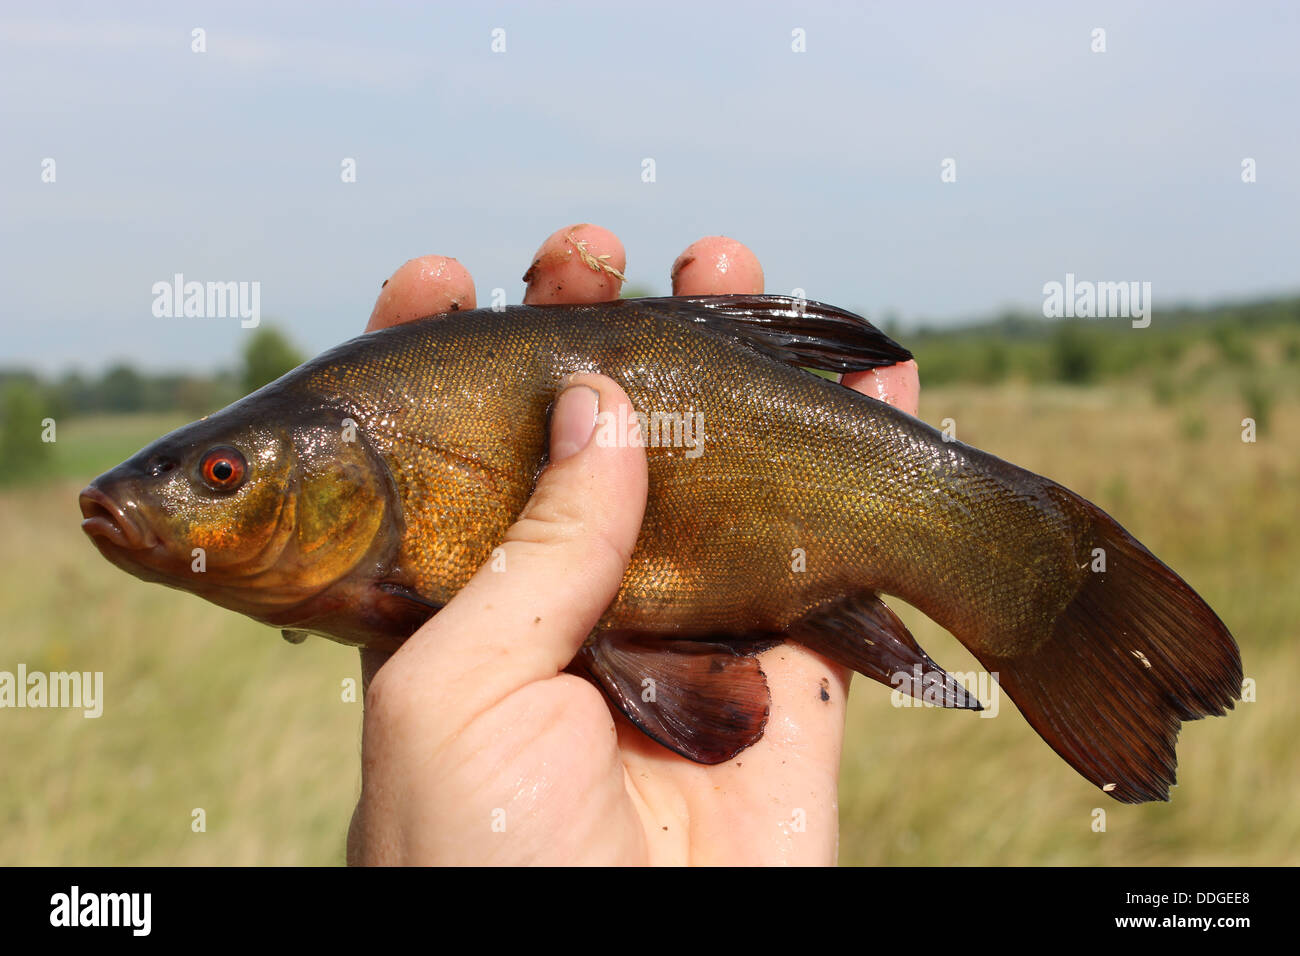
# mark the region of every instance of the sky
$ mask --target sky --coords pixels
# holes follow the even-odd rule
[[[671,261],[697,237],[723,233],[747,243],[763,262],[769,293],[794,291],[908,326],[965,322],[1011,307],[1042,310],[1044,283],[1079,280],[1151,282],[1155,322],[1161,307],[1300,292],[1300,3],[925,3],[381,4],[155,3],[20,4],[3,0],[0,24],[0,367],[95,371],[122,359],[151,370],[228,366],[252,333],[238,317],[155,315],[156,282],[257,282],[262,322],[276,322],[310,355],[361,332],[381,283],[405,259],[434,252],[457,257],[475,275],[481,305],[497,287],[517,303],[531,255],[551,231],[584,220],[613,229],[627,246],[629,282],[668,295]]]

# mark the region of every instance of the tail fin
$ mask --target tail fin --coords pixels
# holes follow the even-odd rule
[[[1090,546],[1103,549],[1105,569],[1088,574],[1078,592],[1053,623],[1051,636],[1031,652],[1004,658],[976,654],[1044,740],[1085,777],[1123,803],[1169,799],[1169,787],[1175,783],[1175,745],[1180,722],[1225,713],[1239,697],[1243,674],[1240,652],[1230,633],[1208,605],[1182,580],[1104,512],[1068,491],[1075,512],[1081,507],[1091,520]]]

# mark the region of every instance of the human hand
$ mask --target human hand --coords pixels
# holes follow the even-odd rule
[[[784,644],[760,655],[773,701],[764,737],[733,760],[713,767],[691,763],[649,739],[609,706],[593,684],[564,671],[617,591],[638,533],[646,492],[645,454],[641,447],[606,448],[588,440],[597,414],[630,403],[621,388],[609,378],[582,375],[556,400],[551,423],[552,459],[529,503],[503,543],[509,575],[481,572],[390,658],[362,651],[363,679],[367,685],[362,749],[363,785],[347,842],[349,863],[631,863],[831,863],[835,858],[838,831],[836,790],[849,672],[797,644]],[[581,225],[558,231],[544,242],[527,274],[526,304],[595,302],[618,298],[625,255],[616,237],[599,227]],[[432,256],[405,263],[383,287],[367,330],[476,305],[472,279],[456,261]],[[754,254],[735,241],[713,236],[691,245],[672,267],[673,294],[759,293],[764,283]],[[856,374],[845,384],[916,414],[916,364]]]

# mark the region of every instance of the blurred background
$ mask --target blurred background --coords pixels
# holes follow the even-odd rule
[[[670,262],[692,240],[719,232],[747,242],[765,265],[768,292],[801,293],[865,313],[916,352],[922,377],[921,416],[966,441],[1064,483],[1114,515],[1207,599],[1240,641],[1252,698],[1228,717],[1183,726],[1173,802],[1129,808],[1104,799],[1043,744],[1004,697],[998,718],[894,706],[880,684],[855,682],[841,788],[841,862],[924,864],[1279,864],[1300,862],[1300,764],[1294,756],[1300,631],[1300,270],[1299,13],[1289,4],[949,4],[713,4],[482,6],[180,4],[4,6],[0,16],[0,584],[0,671],[103,671],[104,716],[88,719],[78,710],[0,709],[0,864],[339,864],[360,777],[356,652],[318,639],[292,648],[269,629],[183,594],[132,580],[100,558],[79,530],[78,489],[161,433],[218,408],[363,328],[381,282],[407,258],[434,252],[458,257],[477,278],[480,304],[522,297],[521,277],[541,239],[564,224],[591,221],[616,231],[628,248],[628,294],[668,294]],[[1151,322],[1045,316],[1045,285],[1077,281],[1151,283]],[[184,281],[258,283],[261,321],[156,314],[154,285]],[[939,627],[905,606],[899,610],[922,646],[950,670],[976,670],[975,661]]]

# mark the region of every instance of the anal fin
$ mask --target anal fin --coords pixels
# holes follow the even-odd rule
[[[578,660],[617,707],[643,732],[669,749],[700,764],[722,764],[762,738],[769,711],[770,697],[764,674],[755,656],[735,652],[728,644],[683,640],[664,640],[631,632],[603,632],[580,652]]]
[[[907,693],[920,700],[951,708],[982,710],[981,704],[959,681],[936,664],[920,647],[902,622],[874,592],[865,592],[840,599],[815,610],[788,629],[789,638],[865,676]]]

